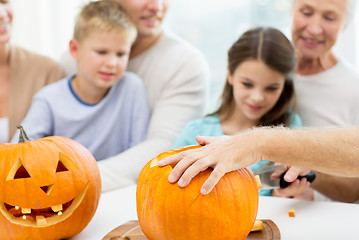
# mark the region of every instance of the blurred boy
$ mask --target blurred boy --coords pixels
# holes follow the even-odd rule
[[[140,76],[145,86],[151,111],[151,118],[147,137],[145,141],[113,157],[98,162],[99,169],[102,176],[102,191],[107,191],[127,186],[132,184],[136,184],[140,171],[147,162],[162,152],[170,149],[174,141],[187,122],[203,116],[205,107],[209,80],[209,70],[204,56],[196,49],[182,39],[165,30],[162,25],[170,5],[171,0],[112,0],[120,3],[133,20],[137,28],[138,35],[131,49],[128,71],[134,72]],[[65,53],[62,57],[62,64],[67,74],[73,73],[76,66],[69,54]]]
[[[77,74],[43,88],[34,98],[30,109],[22,124],[31,139],[35,139],[53,135],[64,136],[76,140],[89,149],[97,160],[101,160],[119,153],[143,141],[146,137],[150,113],[145,90],[142,84],[142,80],[135,74],[125,72],[128,62],[131,46],[137,36],[136,27],[119,4],[112,1],[95,1],[86,5],[79,14],[76,20],[73,39],[69,43],[70,52],[77,63]]]

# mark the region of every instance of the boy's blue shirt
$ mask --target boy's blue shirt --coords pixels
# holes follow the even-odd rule
[[[104,98],[96,104],[88,104],[83,101],[76,95],[71,86],[71,81],[73,77],[66,78],[42,88],[34,97],[31,108],[22,123],[27,132],[31,140],[54,135],[67,137],[77,141],[89,149],[97,161],[116,155],[146,139],[148,125],[150,118],[150,111],[145,90],[141,79],[135,74],[126,72],[110,89]]]

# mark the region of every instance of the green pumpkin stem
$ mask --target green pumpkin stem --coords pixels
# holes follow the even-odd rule
[[[27,135],[25,131],[21,125],[17,126],[17,127],[20,131],[19,138],[19,142],[17,143],[22,143],[27,141],[31,141]]]

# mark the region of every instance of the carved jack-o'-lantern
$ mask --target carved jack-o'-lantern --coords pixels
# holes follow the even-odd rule
[[[0,144],[0,239],[56,239],[67,238],[75,235],[84,229],[95,213],[101,193],[101,183],[99,171],[95,160],[91,153],[80,144],[68,138],[55,136],[29,141],[21,127],[20,142],[16,144]]]

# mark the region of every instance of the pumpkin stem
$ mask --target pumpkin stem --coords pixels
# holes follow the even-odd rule
[[[27,141],[31,141],[30,140],[25,131],[21,125],[18,125],[17,127],[20,131],[19,138],[19,142],[17,143],[22,143]]]

